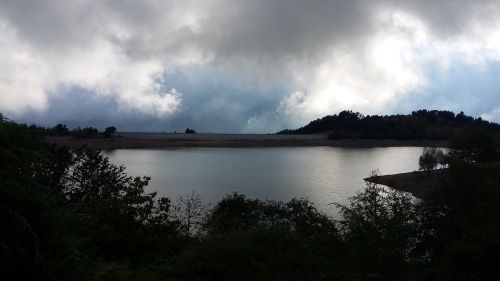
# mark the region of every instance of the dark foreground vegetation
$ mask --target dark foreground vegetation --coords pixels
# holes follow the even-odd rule
[[[333,218],[321,213],[308,200],[296,199],[286,203],[249,199],[240,194],[229,194],[209,209],[194,195],[173,201],[145,191],[149,178],[127,176],[123,167],[114,166],[98,151],[61,149],[44,143],[39,129],[0,121],[0,280],[495,280],[499,277],[500,228],[500,172],[498,139],[487,133],[462,134],[453,144],[447,156],[448,174],[425,201],[417,201],[402,193],[370,184],[346,206],[337,206],[341,216]]]
[[[292,130],[288,129],[278,132],[278,134],[303,134],[328,133],[331,139],[340,139],[344,138],[414,140],[449,140],[454,136],[465,132],[476,131],[484,131],[500,134],[500,125],[466,115],[462,111],[458,114],[449,111],[427,110],[417,110],[408,115],[387,115],[383,116],[375,115],[371,115],[364,116],[360,113],[349,111],[343,111],[335,115],[329,115],[311,122],[307,126]]]

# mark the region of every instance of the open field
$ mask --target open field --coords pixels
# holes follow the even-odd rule
[[[374,140],[352,139],[329,140],[326,135],[321,134],[307,135],[285,135],[263,134],[194,134],[150,133],[130,133],[117,133],[117,136],[112,138],[103,138],[99,137],[91,138],[79,138],[68,136],[48,137],[47,141],[54,144],[76,148],[85,145],[91,148],[105,150],[136,148],[161,148],[184,147],[291,147],[314,146],[351,147],[393,147],[398,146],[441,147],[445,147],[449,144],[444,141],[417,141],[395,140]]]

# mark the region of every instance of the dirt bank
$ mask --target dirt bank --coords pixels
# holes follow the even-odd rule
[[[118,133],[119,136],[111,138],[77,138],[70,136],[52,137],[48,137],[47,141],[58,145],[67,146],[74,148],[85,145],[91,148],[105,150],[139,148],[160,148],[183,147],[293,147],[316,146],[349,147],[386,147],[411,146],[446,147],[448,142],[438,141],[414,141],[392,140],[367,140],[353,139],[329,140],[326,135],[290,135],[244,134],[179,134],[157,133]]]
[[[444,169],[427,172],[419,171],[389,175],[385,175],[373,177],[366,178],[363,180],[370,182],[379,184],[410,193],[414,196],[421,199],[425,199],[430,193],[433,187],[440,182],[445,179],[446,174]]]

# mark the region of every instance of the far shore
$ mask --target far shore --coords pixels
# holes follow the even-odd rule
[[[251,134],[195,134],[173,133],[137,133],[121,132],[110,138],[97,137],[91,138],[79,138],[71,136],[67,136],[47,137],[47,141],[54,144],[74,148],[85,146],[92,149],[107,150],[124,149],[155,148],[159,149],[164,148],[201,147],[231,147],[235,148],[246,147],[310,147],[319,146],[342,147],[364,148],[377,147],[400,147],[404,146],[423,147],[448,147],[448,141],[411,140],[347,139],[331,140],[324,134],[302,135]]]

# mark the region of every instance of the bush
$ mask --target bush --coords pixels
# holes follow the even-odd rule
[[[104,133],[103,131],[103,136],[106,137],[110,137],[114,134],[116,133],[116,127],[112,126],[105,128]]]
[[[446,160],[446,156],[444,152],[440,149],[436,148],[427,148],[427,147],[423,149],[423,153],[422,154],[419,158],[419,170],[430,171],[435,169],[439,166],[437,165],[445,166],[447,161]]]
[[[347,256],[352,271],[367,276],[397,276],[406,274],[411,266],[410,255],[415,246],[418,231],[416,222],[417,216],[416,206],[409,195],[395,190],[388,190],[374,184],[368,184],[366,188],[351,199],[348,206],[340,206],[342,217],[340,224],[341,233],[349,249]]]
[[[81,128],[79,127],[71,131],[71,135],[81,138],[91,138],[97,136],[98,132],[97,128],[89,127]]]
[[[65,124],[58,124],[51,130],[58,135],[65,135],[69,134],[69,131]]]

